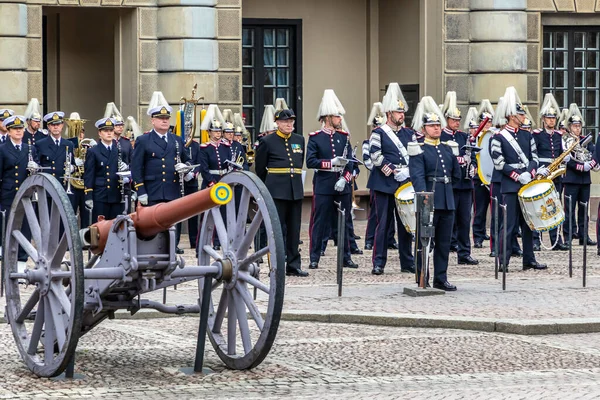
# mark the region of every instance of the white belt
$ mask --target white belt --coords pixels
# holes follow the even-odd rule
[[[538,160],[541,162],[551,163],[555,160],[552,158],[539,158]]]
[[[213,175],[217,175],[221,176],[226,174],[228,171],[228,169],[224,169],[222,170],[209,170],[209,173]]]
[[[511,167],[517,169],[525,168],[528,166],[523,163],[515,163],[513,164],[507,164]]]
[[[345,167],[344,167],[335,166],[330,169],[316,169],[317,172],[333,172],[338,173],[343,171]]]

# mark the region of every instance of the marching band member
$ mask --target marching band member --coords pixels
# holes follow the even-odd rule
[[[5,143],[9,140],[8,131],[2,122],[8,118],[14,115],[14,111],[9,109],[0,109],[0,145],[1,145]]]
[[[405,115],[408,107],[398,83],[389,83],[388,89],[383,100],[383,110],[386,115],[386,123],[372,131],[370,139],[370,155],[374,166],[369,178],[367,186],[373,193],[375,211],[377,216],[372,261],[373,265],[372,274],[377,275],[383,274],[387,259],[387,255],[390,224],[394,224],[394,217],[397,227],[401,271],[414,273],[414,261],[412,253],[412,235],[406,230],[399,217],[394,196],[400,186],[409,182],[409,171],[408,167],[409,159],[406,148],[409,142],[413,140],[413,132],[409,129],[403,127]]]
[[[133,149],[131,141],[123,135],[125,128],[125,123],[124,119],[119,110],[114,102],[107,103],[104,115],[104,118],[112,118],[115,123],[114,126],[114,140],[116,140],[121,149],[123,163],[129,164],[131,160]]]
[[[131,168],[134,186],[138,201],[142,206],[153,205],[174,200],[181,197],[181,173],[185,182],[195,178],[188,163],[189,157],[179,137],[169,132],[170,121],[172,110],[161,92],[154,92],[146,115],[150,116],[153,129],[148,133],[137,138],[135,147],[132,154]]]
[[[24,116],[13,115],[5,119],[2,123],[3,127],[7,130],[9,137],[8,141],[2,146],[0,146],[0,169],[1,191],[1,200],[0,204],[4,210],[10,210],[19,187],[29,175],[29,170],[41,168],[37,162],[38,158],[36,149],[27,143],[23,142],[25,118]],[[28,256],[23,248],[19,245],[18,256],[18,271],[23,273]],[[28,223],[27,218],[23,218],[23,224],[21,228],[21,233],[29,240],[31,240],[31,235]],[[31,153],[31,161],[28,159]]]
[[[466,146],[471,144],[468,134],[459,130],[461,118],[461,113],[457,106],[456,96],[456,92],[449,91],[446,96],[442,112],[446,120],[446,125],[442,130],[440,139],[442,142],[453,141],[458,144],[459,152],[457,159],[461,169],[461,179],[453,183],[454,201],[455,206],[454,221],[454,227],[452,236],[451,251],[457,251],[458,255],[458,264],[477,265],[479,262],[471,256],[470,233],[471,210],[472,206],[474,169],[472,165],[471,152],[467,152]]]
[[[327,89],[324,93],[318,112],[318,119],[323,125],[322,130],[310,133],[306,153],[306,167],[315,169],[315,174],[313,178],[313,204],[309,231],[310,235],[310,261],[309,270],[318,268],[324,238],[329,236],[331,228],[331,215],[337,211],[334,202],[340,202],[342,208],[346,210],[346,218],[351,218],[351,189],[350,184],[352,175],[353,163],[348,161],[352,154],[352,150],[347,133],[342,131],[342,117],[345,111],[342,105],[332,89]],[[358,268],[357,264],[352,261],[350,250],[350,231],[346,222],[346,228],[344,245],[344,267],[351,268]]]
[[[223,116],[216,104],[210,104],[201,125],[201,130],[208,131],[210,141],[200,145],[199,156],[199,171],[202,177],[201,190],[212,186],[221,180],[222,176],[228,173],[231,167],[226,160],[232,161],[232,155],[231,144],[227,141],[221,140],[222,136],[223,127],[225,123]],[[219,237],[215,235],[213,241],[214,248],[219,251],[220,247]],[[226,221],[225,208],[221,207],[221,214]]]
[[[374,191],[370,191],[369,206],[369,212],[365,237],[365,250],[372,250],[377,222],[374,201],[373,197]],[[386,116],[383,110],[383,104],[379,102],[374,103],[366,125],[371,127],[371,131],[383,125],[386,121]],[[370,155],[370,141],[368,137],[362,144],[362,156],[364,165],[368,171],[372,171],[373,165]],[[388,249],[398,249],[395,239],[395,229],[394,224],[389,224],[388,243]]]
[[[85,193],[83,188],[76,187],[72,183],[71,188],[72,193],[71,197],[71,201],[75,214],[79,213],[80,217],[79,223],[80,227],[87,226],[90,220],[90,210],[85,205]],[[80,168],[84,168],[84,161],[82,153],[77,150],[82,146],[82,141],[85,135],[85,129],[82,122],[80,131],[73,134],[68,132],[67,136],[73,136],[65,139],[72,142],[74,147],[73,151],[75,155],[74,159],[75,169],[74,173]],[[79,112],[72,112],[69,117],[69,121],[82,121]],[[83,173],[79,174],[80,179],[83,179]],[[95,140],[93,140],[93,145],[97,144]],[[72,128],[68,126],[68,131]]]
[[[304,139],[301,135],[293,133],[296,116],[292,110],[287,108],[276,112],[275,119],[277,129],[276,133],[264,136],[256,150],[255,166],[257,176],[264,182],[274,201],[282,227],[286,252],[286,275],[290,276],[307,277],[309,273],[301,269],[301,259],[299,249],[302,209],[302,202],[304,195],[302,180],[302,172],[305,150]]]
[[[69,186],[65,179],[65,174],[73,172],[75,167],[74,146],[73,142],[62,138],[61,134],[64,126],[64,113],[61,111],[55,111],[45,115],[42,119],[46,122],[49,135],[46,137],[37,141],[35,146],[39,157],[40,163],[42,167],[50,167],[48,172],[61,182],[65,189]],[[67,160],[67,154],[71,158],[70,171],[66,173],[65,168]],[[73,195],[69,195],[72,205],[75,206],[75,200]]]
[[[31,145],[35,145],[36,141],[45,138],[47,135],[42,131],[40,129],[42,117],[40,111],[40,107],[39,102],[37,98],[32,98],[29,103],[24,115],[26,119],[27,126],[24,133],[23,142],[27,143],[31,143]]]
[[[587,161],[579,160],[571,157],[567,163],[567,170],[563,180],[565,196],[571,196],[571,206],[570,210],[565,207],[566,211],[565,220],[563,224],[563,233],[566,243],[572,239],[568,236],[569,219],[573,221],[573,228],[577,230],[580,246],[586,239],[589,246],[598,244],[590,238],[587,232],[584,231],[584,221],[589,216],[585,214],[585,210],[581,203],[589,203],[591,182],[590,171],[598,165],[596,160],[592,159]],[[573,140],[577,140],[582,141],[587,136],[582,134],[585,123],[577,104],[570,105],[567,117],[567,126],[570,133],[562,137],[565,142],[564,147],[568,149],[568,144]],[[592,140],[585,148],[591,154],[595,154],[595,146]],[[575,225],[575,207],[577,207],[577,222]]]
[[[246,148],[239,142],[234,140],[234,135],[236,127],[233,122],[225,122],[223,129],[223,139],[222,139],[225,143],[230,145],[233,157],[233,161],[243,167],[242,170],[248,171],[249,169],[246,156]]]
[[[554,97],[551,93],[547,93],[540,110],[540,116],[543,122],[543,129],[533,130],[533,137],[535,141],[539,160],[539,165],[546,167],[552,163],[554,159],[562,154],[563,150],[562,136],[560,132],[555,129],[560,110],[559,106]],[[569,247],[563,244],[557,228],[549,231],[551,243],[555,244],[552,250],[568,250]],[[558,193],[562,192],[561,178],[557,177],[553,181]],[[534,238],[534,249],[540,246],[539,234],[535,231]]]
[[[538,174],[547,176],[550,172],[544,167],[538,168],[538,161],[536,145],[531,133],[519,129],[527,115],[514,87],[508,87],[504,95],[504,100],[497,108],[496,115],[507,119],[507,124],[499,133],[493,137],[491,144],[491,154],[494,161],[495,169],[502,173],[502,180],[501,189],[507,209],[507,226],[503,227],[507,232],[507,249],[512,249],[520,225],[522,231],[523,253],[523,270],[532,269],[547,269],[546,265],[537,262],[533,251],[533,244],[532,231],[525,222],[520,207],[517,194],[521,187],[532,181]],[[506,264],[500,267],[508,271],[510,257],[507,253]]]
[[[119,177],[118,172],[124,172],[128,170],[128,166],[124,162],[116,144],[114,136],[114,129],[116,122],[111,117],[98,120],[95,124],[100,140],[100,144],[89,148],[87,152],[84,169],[85,199],[85,206],[92,211],[92,221],[97,221],[100,214],[107,219],[114,219],[125,210],[122,200],[121,180],[126,184],[130,182],[130,176]]]
[[[424,143],[412,142],[408,144],[410,178],[416,192],[433,192],[434,210],[433,220],[435,245],[433,256],[434,272],[433,287],[447,291],[454,291],[458,289],[447,281],[447,271],[455,208],[455,198],[452,184],[462,179],[462,170],[457,159],[458,145],[452,141],[441,142],[442,127],[446,127],[445,116],[431,97],[425,96],[420,102],[413,118],[413,129],[424,132]],[[417,257],[419,275],[422,271],[422,257]],[[422,238],[418,237],[418,244],[419,250],[423,248]],[[427,283],[430,276],[426,276]]]
[[[489,240],[490,236],[486,234],[486,222],[487,214],[490,202],[490,190],[480,179],[479,174],[475,174],[473,179],[474,187],[473,206],[474,210],[473,227],[474,248],[483,248],[483,240]],[[477,112],[478,118],[476,122],[477,126],[473,128],[473,124],[469,122],[470,131],[473,144],[477,145],[479,137],[473,138],[477,128],[487,117],[488,121],[479,135],[482,136],[492,128],[492,122],[494,114],[493,108],[489,99],[483,99]]]

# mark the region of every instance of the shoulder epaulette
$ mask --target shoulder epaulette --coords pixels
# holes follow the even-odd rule
[[[535,129],[537,130],[533,130],[532,133],[533,134],[540,134],[542,131],[542,129]]]
[[[423,144],[416,142],[409,142],[407,148],[407,152],[409,156],[414,156],[418,155],[422,153],[421,147]]]
[[[311,132],[310,131],[309,136],[314,136],[320,133],[320,131],[313,131],[315,132]]]
[[[204,143],[200,145],[200,147],[205,148],[209,146],[209,145],[208,141],[207,143]]]
[[[335,131],[343,135],[347,135],[345,136],[349,135],[349,133],[345,131],[341,130],[339,130]]]

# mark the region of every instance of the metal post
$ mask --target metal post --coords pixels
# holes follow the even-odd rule
[[[206,334],[208,323],[208,317],[212,291],[212,276],[208,275],[204,277],[204,283],[202,293],[200,316],[200,321],[197,342],[196,357],[194,367],[194,372],[203,372],[203,361],[205,349]]]
[[[586,287],[587,260],[587,253],[588,231],[588,202],[580,202],[579,207],[584,206],[584,227],[583,250],[583,287]]]
[[[493,234],[494,239],[493,250],[495,254],[494,265],[495,263],[495,279],[498,279],[499,265],[499,252],[498,254],[499,248],[499,224],[498,217],[499,219],[498,204],[498,198],[493,196],[492,201],[494,217],[494,236]]]
[[[420,286],[420,276],[419,278],[420,271],[418,267],[419,247],[418,245],[420,240],[420,228],[419,230],[420,222],[419,224],[420,218],[420,211],[416,208],[415,217],[415,221],[416,221],[415,225],[414,242],[414,253],[413,251],[414,256],[417,261],[417,268],[415,268],[415,280],[418,286]],[[416,203],[416,196],[415,198],[415,205]],[[421,270],[423,267],[421,265]]]
[[[89,221],[88,227],[92,225],[93,223],[93,214],[92,216],[93,210],[93,206],[88,208],[87,206],[84,206],[88,212],[88,223]],[[92,256],[91,248],[92,247],[88,248],[88,261],[90,260]]]
[[[505,204],[500,206],[503,210],[503,247],[502,251],[503,255],[503,259],[502,266],[503,264],[502,285],[502,289],[505,290],[506,288],[506,275],[508,267],[506,258],[507,254],[507,207]]]
[[[343,271],[344,255],[345,227],[346,229],[345,220],[345,209],[342,209],[342,205],[341,202],[334,202],[338,207],[337,211],[338,213],[338,217],[337,226],[338,230],[337,241],[338,244],[337,249],[337,275],[338,293],[338,297],[342,297]]]
[[[74,372],[75,356],[75,352],[73,352],[73,354],[69,362],[65,371],[65,378],[68,379],[73,379],[74,377]]]
[[[4,297],[4,293],[5,263],[5,246],[6,224],[6,210],[1,210],[0,212],[2,215],[1,238],[2,242],[1,247],[2,245],[1,264],[1,272],[0,293],[0,297]]]
[[[572,198],[570,195],[566,195],[565,198],[568,199],[568,211],[569,222],[568,227],[569,249],[569,260],[568,264],[569,272],[569,277],[573,278],[572,277],[573,273],[572,262],[572,214],[571,210],[572,204]]]

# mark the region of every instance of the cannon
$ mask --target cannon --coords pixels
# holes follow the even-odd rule
[[[113,220],[102,220],[79,232],[76,217],[62,185],[50,175],[43,173],[34,174],[25,180],[16,195],[7,218],[3,252],[3,279],[6,297],[6,316],[22,359],[32,372],[41,377],[54,377],[73,369],[78,339],[106,318],[113,319],[117,310],[125,310],[133,314],[144,308],[175,314],[200,313],[198,344],[194,371],[202,371],[205,336],[209,338],[217,354],[227,367],[233,369],[250,369],[261,363],[270,351],[276,336],[282,309],[285,283],[283,235],[274,202],[264,184],[251,172],[233,172],[224,176],[219,184],[170,202],[147,207],[139,207],[135,213],[119,216]],[[175,224],[198,214],[202,214],[197,265],[185,265],[185,259],[175,254]],[[189,305],[169,305],[141,298],[143,294],[190,281],[198,281],[198,298]],[[262,222],[268,235],[265,248],[254,248],[253,242]],[[19,272],[17,258],[20,245],[29,256],[28,268]],[[220,238],[221,250],[217,251],[211,246],[214,234]],[[83,252],[90,249],[93,256],[84,262]],[[31,240],[25,239],[26,222],[31,233]]]

